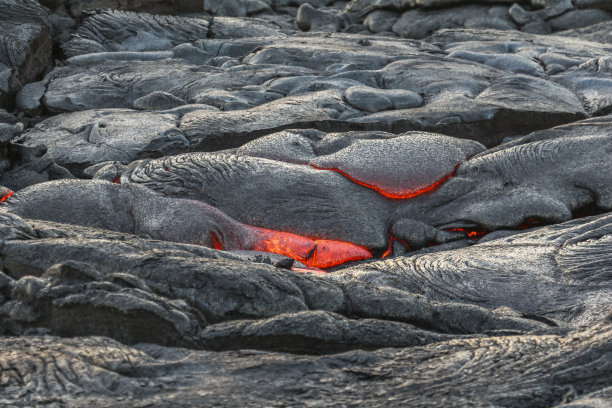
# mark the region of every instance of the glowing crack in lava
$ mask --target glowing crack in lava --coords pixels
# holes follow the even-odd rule
[[[390,192],[385,190],[381,187],[374,184],[370,184],[356,179],[352,177],[348,174],[336,168],[320,168],[310,163],[310,166],[318,170],[324,170],[337,172],[351,181],[357,184],[373,190],[382,195],[388,198],[395,199],[409,199],[434,190],[445,181],[454,176],[455,172],[459,165],[457,165],[453,171],[429,185],[418,189],[407,190],[399,193]]]
[[[455,228],[451,228],[453,229],[448,229],[449,232],[458,231],[463,232],[467,237],[471,239],[475,239],[485,235],[487,231],[483,229],[477,229]]]
[[[395,241],[399,242],[409,251],[411,251],[411,247],[403,240],[399,239],[392,234],[390,233],[389,239],[388,240],[388,244],[387,248],[383,254],[382,253],[381,259],[384,259],[388,257],[391,253],[393,249],[393,242]]]
[[[14,195],[14,193],[13,191],[9,191],[9,192],[5,194],[0,198],[0,202],[4,202],[10,197]]]

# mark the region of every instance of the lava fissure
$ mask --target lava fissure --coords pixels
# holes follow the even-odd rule
[[[387,191],[380,187],[356,179],[341,170],[334,168],[323,168],[310,164],[310,166],[318,170],[327,171],[333,171],[338,173],[355,183],[364,187],[371,189],[384,196],[391,199],[407,199],[415,197],[434,190],[444,182],[454,176],[459,165],[458,164],[452,172],[431,184],[425,187],[401,193],[394,193]]]
[[[447,229],[446,231],[452,232],[457,231],[463,232],[469,239],[476,239],[481,237],[487,234],[489,232],[485,229],[472,229],[464,228],[456,227],[458,228]]]
[[[12,191],[10,191],[4,195],[0,198],[0,202],[4,202],[10,197],[14,195],[14,192]]]
[[[412,250],[411,246],[403,240],[396,237],[391,233],[390,234],[388,240],[388,244],[387,248],[383,253],[381,256],[381,259],[384,259],[388,257],[392,252],[393,246],[393,242],[395,241],[400,243],[406,248],[408,252],[411,252]]]

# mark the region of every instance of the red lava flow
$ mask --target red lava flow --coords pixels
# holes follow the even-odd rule
[[[368,250],[360,246],[347,242],[331,240],[314,240],[295,234],[255,227],[246,226],[254,237],[254,243],[239,249],[244,249],[274,253],[290,257],[304,264],[307,268],[291,268],[299,272],[306,272],[325,273],[324,269],[347,262],[372,258],[373,256]],[[224,247],[222,240],[216,232],[210,230],[210,241],[213,248],[218,250],[229,249]]]
[[[408,199],[432,191],[449,178],[453,177],[459,165],[457,165],[453,171],[449,174],[436,181],[428,186],[419,189],[406,191],[401,193],[393,193],[385,190],[378,186],[355,179],[348,174],[336,168],[321,168],[311,164],[310,166],[318,170],[322,170],[333,171],[338,173],[355,183],[365,187],[371,189],[388,198],[395,199]]]
[[[392,234],[390,234],[388,241],[388,245],[386,251],[382,254],[381,258],[384,259],[390,255],[392,251],[392,246],[394,241],[400,242],[405,247],[410,251],[411,249],[409,245],[404,241],[400,239],[399,239]]]
[[[256,240],[252,249],[255,250],[275,253],[291,257],[309,267],[324,269],[347,262],[372,258],[372,254],[366,249],[360,246],[347,242],[331,240],[314,240],[294,234],[255,227],[250,227],[255,234]]]
[[[0,202],[4,202],[10,197],[14,195],[14,193],[13,191],[9,191],[9,192],[5,194],[5,195],[0,198]]]
[[[455,231],[460,231],[467,235],[467,237],[472,238],[477,238],[482,236],[486,234],[488,232],[484,229],[480,230],[473,229],[457,228],[454,228],[446,230],[450,232]]]

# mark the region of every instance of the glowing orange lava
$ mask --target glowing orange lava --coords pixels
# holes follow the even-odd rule
[[[450,232],[455,231],[460,231],[467,235],[467,237],[472,238],[472,239],[480,237],[486,234],[488,232],[487,231],[483,229],[482,230],[470,229],[458,228],[455,228],[446,230]]]
[[[530,219],[526,219],[524,223],[520,225],[517,229],[520,230],[528,229],[537,226],[542,225],[542,221],[538,219],[532,218],[528,218]]]
[[[249,227],[255,234],[256,238],[254,243],[250,249],[258,251],[272,252],[290,257],[298,261],[311,268],[317,268],[324,269],[347,262],[372,258],[372,254],[366,249],[357,245],[347,242],[328,240],[314,240],[290,233],[283,232],[254,227]]]
[[[393,193],[385,190],[375,185],[366,183],[362,181],[357,180],[341,170],[333,168],[321,168],[311,164],[312,167],[318,170],[325,170],[337,172],[355,183],[365,187],[371,189],[388,198],[395,199],[409,199],[433,190],[449,178],[453,177],[459,165],[457,165],[453,171],[449,174],[436,181],[430,185],[422,188],[401,193]]]
[[[14,195],[14,193],[13,191],[9,191],[9,192],[5,194],[5,195],[0,198],[0,202],[4,202],[10,197]]]
[[[392,234],[390,234],[388,241],[388,246],[384,253],[382,254],[381,258],[384,259],[390,255],[392,251],[393,242],[395,241],[399,242],[406,247],[407,250],[410,251],[412,250],[410,246],[404,241],[400,239],[399,239]]]
[[[223,246],[221,241],[218,236],[214,231],[210,231],[211,242],[214,249],[221,250],[223,249]]]

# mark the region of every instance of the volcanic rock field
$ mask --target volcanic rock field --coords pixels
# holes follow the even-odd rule
[[[0,0],[0,407],[550,407],[599,408],[612,406],[612,1],[595,0]]]

